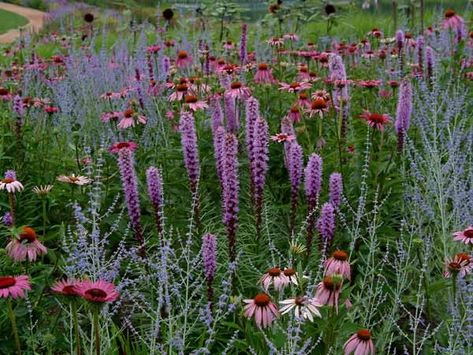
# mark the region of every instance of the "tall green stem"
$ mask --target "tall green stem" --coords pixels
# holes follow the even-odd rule
[[[7,301],[8,314],[12,327],[12,329],[14,336],[17,352],[18,355],[21,355],[21,347],[16,321],[16,317],[12,306],[11,299],[7,297],[6,303]]]
[[[78,323],[78,319],[77,304],[75,300],[73,300],[71,304],[72,308],[73,325],[74,329],[75,338],[76,344],[76,355],[81,355],[81,347],[79,331]]]
[[[100,355],[100,337],[99,318],[99,307],[95,306],[94,308],[93,306],[93,318],[95,337],[95,345],[96,355]]]

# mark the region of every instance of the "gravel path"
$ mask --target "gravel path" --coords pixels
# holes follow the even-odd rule
[[[0,9],[3,9],[7,11],[13,12],[25,17],[29,20],[29,23],[20,29],[13,29],[5,33],[0,35],[0,43],[8,43],[13,41],[20,36],[20,31],[32,31],[36,32],[42,27],[46,13],[33,9],[2,2],[0,2]]]

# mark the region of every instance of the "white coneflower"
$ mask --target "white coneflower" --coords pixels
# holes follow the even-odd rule
[[[296,318],[309,319],[312,323],[314,320],[314,316],[321,317],[321,315],[318,308],[324,306],[318,302],[316,298],[310,298],[306,296],[298,296],[298,297],[287,299],[279,302],[284,306],[278,311],[283,315],[293,310]]]
[[[50,193],[53,187],[53,185],[41,185],[33,187],[32,192],[39,196],[45,196]]]
[[[0,180],[0,190],[5,190],[9,193],[13,193],[22,191],[24,188],[21,182],[17,181],[16,179],[16,175],[15,171],[11,170],[5,171],[5,175],[4,179]]]
[[[57,177],[57,180],[61,182],[78,185],[80,186],[88,184],[92,182],[93,181],[89,178],[84,176],[77,176],[73,174],[69,176],[63,175]]]

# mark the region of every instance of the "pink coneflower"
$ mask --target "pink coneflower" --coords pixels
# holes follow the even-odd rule
[[[287,83],[280,83],[280,88],[278,89],[292,93],[298,93],[299,91],[306,90],[310,89],[312,85],[310,83],[306,82],[294,82],[289,84]]]
[[[381,84],[381,81],[379,80],[360,80],[359,82],[358,80],[358,85],[365,88],[370,89],[377,87]]]
[[[128,142],[118,142],[114,144],[109,148],[109,152],[114,154],[118,153],[123,149],[127,149],[131,151],[132,151],[136,150],[138,146],[135,142],[130,141]]]
[[[100,119],[103,122],[111,122],[109,121],[115,122],[119,120],[119,119],[122,115],[122,113],[118,111],[114,111],[112,112],[105,112],[101,114]]]
[[[260,63],[257,68],[257,71],[254,77],[254,81],[257,83],[262,84],[271,84],[276,82],[272,74],[272,71],[268,64],[264,63]]]
[[[234,43],[230,40],[228,40],[223,44],[223,48],[226,50],[233,50],[235,47]]]
[[[294,310],[295,316],[297,318],[307,319],[313,322],[314,320],[314,316],[321,317],[321,315],[318,309],[321,305],[316,298],[310,298],[306,296],[297,296],[297,297],[284,300],[279,302],[282,306],[280,310],[281,315],[287,314],[292,310]]]
[[[29,281],[29,277],[26,275],[21,275],[19,276],[0,276],[0,297],[3,298],[11,297],[14,299],[19,298],[23,298],[25,295],[25,291],[31,290],[31,286]]]
[[[16,174],[13,170],[10,170],[6,171],[4,179],[0,180],[0,190],[5,190],[9,193],[21,192],[24,188],[21,182],[17,181],[16,178]]]
[[[466,229],[462,231],[458,231],[454,233],[453,232],[454,239],[455,241],[459,241],[467,245],[470,244],[472,244],[473,246],[473,226],[469,225]]]
[[[273,37],[267,41],[268,44],[273,47],[282,47],[284,45],[284,41],[283,38],[277,37]]]
[[[372,128],[380,131],[384,131],[384,126],[390,122],[390,117],[386,114],[372,113],[367,110],[364,110],[363,114],[360,115],[360,118],[362,118],[367,121],[367,122]]]
[[[310,80],[310,76],[308,67],[305,65],[301,65],[299,68],[297,78],[296,80],[301,81],[308,81]]]
[[[47,248],[43,244],[39,242],[36,233],[33,228],[27,227],[23,227],[21,232],[18,237],[14,238],[7,244],[6,249],[7,253],[14,261],[19,262],[26,260],[28,260],[31,262],[35,261],[38,255],[43,255],[47,253]]]
[[[313,100],[314,100],[321,97],[322,98],[326,101],[329,101],[330,99],[330,94],[325,90],[315,90],[317,91],[313,92],[311,96]]]
[[[48,106],[44,107],[44,112],[45,112],[51,115],[54,113],[55,113],[59,112],[59,108],[54,106]]]
[[[188,85],[185,83],[182,83],[175,85],[175,92],[174,92],[169,96],[168,100],[171,101],[180,101],[184,98],[188,91]]]
[[[322,117],[329,111],[329,107],[328,102],[321,97],[316,98],[318,99],[313,100],[307,112],[309,115],[309,117],[313,117],[314,115],[318,114],[320,118],[324,118]]]
[[[185,104],[193,111],[195,111],[207,108],[208,106],[208,104],[206,102],[198,100],[198,99],[196,96],[192,95],[186,95],[184,99]]]
[[[442,25],[444,29],[451,29],[456,31],[458,30],[462,30],[464,27],[464,19],[458,15],[457,14],[454,10],[450,9],[445,12],[444,17],[444,21],[443,19]]]
[[[297,102],[299,106],[309,108],[311,105],[311,101],[309,98],[309,94],[308,96],[307,92],[300,92],[298,95],[298,100]]]
[[[377,28],[374,28],[366,35],[371,36],[372,36],[376,38],[380,38],[383,37],[383,32]]]
[[[344,345],[344,355],[348,355],[352,354],[359,355],[375,355],[375,350],[373,342],[371,338],[371,332],[366,329],[361,329],[356,333],[352,335]]]
[[[110,100],[115,99],[122,98],[122,94],[121,93],[113,92],[107,92],[101,95],[100,94],[100,98]]]
[[[0,87],[0,100],[8,101],[12,99],[13,97],[13,96],[10,92],[10,91],[4,88]]]
[[[186,67],[192,64],[192,58],[188,53],[188,52],[184,50],[180,50],[177,54],[176,65],[179,69],[180,68]]]
[[[146,53],[154,54],[158,52],[161,48],[159,45],[150,45],[152,46],[148,46],[146,50],[148,52]]]
[[[276,142],[281,143],[286,142],[290,142],[294,140],[295,140],[295,136],[293,135],[283,133],[279,133],[271,137],[271,139]]]
[[[324,277],[323,281],[318,284],[315,294],[315,298],[321,303],[328,306],[335,307],[337,314],[338,310],[339,297],[341,292],[343,278],[340,276],[335,274],[333,275]]]
[[[261,278],[259,282],[262,284],[263,288],[267,291],[271,285],[272,284],[274,285],[274,289],[278,291],[282,290],[288,283],[287,277],[286,277],[281,269],[277,267],[275,267],[267,270],[267,271]]]
[[[339,274],[349,280],[351,279],[351,269],[350,264],[348,261],[348,254],[344,251],[338,250],[333,253],[331,257],[324,262],[325,269],[324,274],[325,276],[329,276],[333,274]]]
[[[272,303],[270,298],[266,293],[261,293],[256,295],[254,299],[247,299],[242,301],[248,304],[244,308],[244,313],[245,317],[250,318],[255,317],[255,322],[258,328],[264,328],[270,326],[272,323],[279,315],[278,309],[274,303]]]
[[[84,176],[77,176],[74,174],[72,174],[68,176],[64,175],[61,175],[56,178],[58,181],[75,185],[81,186],[86,185],[92,182],[93,181],[89,178]]]
[[[65,279],[65,280],[56,281],[52,287],[51,288],[52,291],[58,294],[60,294],[66,296],[78,296],[76,289],[77,286],[80,282],[76,280],[69,280]]]
[[[295,105],[293,105],[289,111],[287,117],[291,119],[293,123],[294,122],[298,123],[301,119],[301,112],[299,106]]]
[[[451,259],[446,259],[446,261],[444,273],[444,277],[449,278],[453,275],[459,275],[461,278],[471,273],[473,269],[473,258],[469,254],[465,253],[458,253]]]
[[[125,129],[130,127],[134,127],[137,123],[140,124],[146,124],[147,120],[148,119],[144,116],[139,114],[131,108],[128,108],[123,112],[122,117],[119,123],[118,123],[117,127],[121,129]]]
[[[235,98],[237,98],[242,100],[246,100],[249,97],[251,96],[251,92],[249,88],[240,82],[239,81],[235,82],[232,82],[229,89],[224,93],[230,97]]]
[[[292,33],[288,33],[284,35],[283,34],[283,38],[284,40],[293,41],[298,41],[299,39],[299,38],[296,34]]]
[[[115,284],[105,281],[101,280],[95,281],[86,280],[78,283],[75,287],[77,294],[84,299],[90,302],[97,303],[113,302],[119,297],[119,293],[116,289]]]
[[[288,285],[289,284],[291,284],[291,283],[297,286],[298,285],[297,276],[295,269],[291,268],[285,268],[283,271],[284,276],[286,277]]]

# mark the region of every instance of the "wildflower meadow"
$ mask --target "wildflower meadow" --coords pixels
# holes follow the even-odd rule
[[[9,1],[44,11],[43,24],[34,32],[23,30],[0,49],[0,354],[146,355],[151,354],[342,354],[346,355],[403,354],[473,354],[473,2],[466,0],[385,0],[173,1],[42,1]]]

